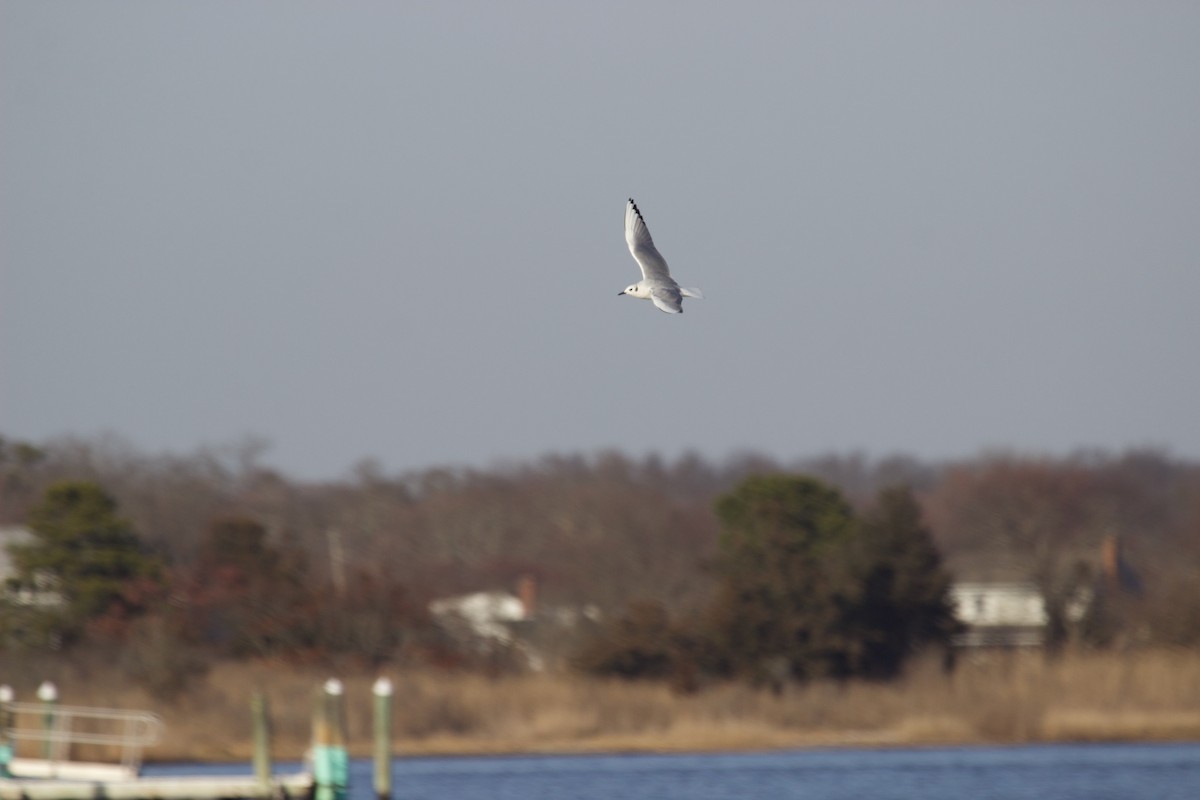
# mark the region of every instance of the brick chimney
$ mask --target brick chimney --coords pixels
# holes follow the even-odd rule
[[[517,595],[521,602],[523,609],[524,619],[528,620],[533,618],[536,612],[537,590],[537,583],[536,579],[532,574],[524,573],[517,579]]]
[[[1102,542],[1100,557],[1102,578],[1105,586],[1111,590],[1119,590],[1121,586],[1121,559],[1120,544],[1118,536],[1114,534],[1105,537]]]

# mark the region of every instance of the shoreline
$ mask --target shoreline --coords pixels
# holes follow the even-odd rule
[[[710,682],[692,694],[679,694],[663,683],[605,680],[568,673],[493,675],[453,671],[407,670],[395,665],[379,670],[300,666],[270,662],[223,662],[212,665],[204,677],[172,700],[155,699],[111,667],[76,667],[60,662],[17,671],[11,680],[18,698],[33,696],[42,679],[56,682],[64,705],[148,710],[165,724],[161,741],[143,752],[144,763],[249,763],[253,750],[252,699],[261,694],[269,712],[272,759],[299,761],[311,743],[315,702],[326,679],[338,674],[344,686],[344,739],[353,758],[370,756],[373,737],[373,682],[384,674],[394,683],[391,744],[395,757],[495,755],[730,752],[814,748],[947,747],[1069,743],[1200,742],[1200,650],[1156,650],[1129,652],[1075,653],[1053,659],[1031,652],[995,653],[963,660],[951,673],[941,669],[939,659],[917,660],[901,678],[886,683],[819,681],[788,685],[780,694],[734,681]],[[82,747],[73,757],[89,760]]]
[[[874,749],[1007,747],[1047,745],[1128,744],[1181,744],[1200,743],[1200,715],[1166,715],[1155,725],[1153,720],[1123,728],[1115,719],[1096,731],[1075,730],[1025,738],[987,738],[974,735],[940,736],[930,730],[919,736],[903,730],[811,731],[762,731],[731,735],[727,732],[697,732],[680,736],[656,734],[612,734],[572,740],[511,740],[458,736],[436,736],[419,739],[393,739],[392,759],[479,757],[647,755],[741,753],[813,749]],[[222,749],[222,753],[170,752],[146,754],[145,764],[190,763],[207,764],[251,762],[254,754],[250,742],[239,742]],[[286,748],[273,748],[272,760],[288,762],[302,762],[307,746],[297,749],[294,744]],[[351,758],[360,760],[372,758],[371,742],[353,742],[346,748]]]

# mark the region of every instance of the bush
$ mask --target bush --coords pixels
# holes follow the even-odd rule
[[[596,675],[613,676],[625,679],[666,679],[679,691],[695,691],[700,670],[696,657],[696,638],[672,622],[664,606],[658,601],[642,600],[630,603],[624,613],[607,625],[582,650],[576,659],[576,666],[583,671]]]

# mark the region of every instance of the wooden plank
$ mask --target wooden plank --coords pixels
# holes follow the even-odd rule
[[[8,765],[9,773],[16,778],[52,779],[105,782],[137,779],[137,769],[119,764],[69,761],[55,761],[42,759],[12,758]]]

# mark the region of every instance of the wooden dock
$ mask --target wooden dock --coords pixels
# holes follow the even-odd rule
[[[208,800],[242,798],[259,798],[270,800],[308,798],[314,793],[314,777],[306,772],[285,775],[273,775],[265,785],[255,775],[239,776],[140,776],[132,779],[99,781],[31,778],[0,778],[0,800]]]
[[[0,685],[0,800],[347,800],[350,765],[346,748],[341,682],[330,679],[317,696],[313,721],[313,743],[304,771],[276,775],[271,768],[268,713],[264,697],[257,693],[250,704],[254,718],[255,750],[252,775],[145,776],[141,774],[141,749],[157,741],[162,730],[157,715],[108,709],[76,708],[57,705],[55,696],[39,694],[40,703],[14,703],[9,687]],[[391,682],[382,678],[375,684],[375,799],[391,800],[390,706],[392,698]],[[69,758],[72,744],[119,748],[119,763],[85,762]],[[101,723],[115,725],[115,731],[97,730]],[[38,751],[35,755],[22,754],[17,746]]]

